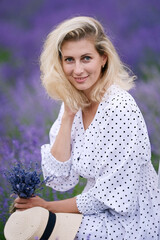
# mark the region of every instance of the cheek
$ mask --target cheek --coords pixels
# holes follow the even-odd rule
[[[72,71],[71,66],[66,65],[62,65],[63,70],[65,74],[66,75],[70,75],[70,74]]]
[[[100,65],[99,61],[97,61],[93,62],[88,68],[88,71],[92,72],[93,74],[98,75],[101,73],[101,63]]]
[[[99,77],[101,73],[101,66],[97,66],[99,65],[95,66],[96,67],[92,69],[94,70],[92,71],[94,75],[97,75],[95,76]]]

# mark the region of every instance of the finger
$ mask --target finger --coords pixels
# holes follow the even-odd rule
[[[22,203],[20,204],[27,203],[29,199],[19,198],[20,197],[16,198],[14,202],[17,203]]]
[[[17,209],[16,212],[20,212],[25,210],[27,209]]]
[[[25,204],[15,203],[15,205],[14,205],[16,209],[20,210],[27,209],[32,207],[33,206],[29,204]]]

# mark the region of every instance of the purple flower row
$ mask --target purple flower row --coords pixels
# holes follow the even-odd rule
[[[87,15],[96,17],[103,23],[108,33],[115,44],[123,60],[132,66],[133,70],[141,71],[141,63],[150,64],[159,64],[160,46],[159,44],[160,40],[160,27],[159,23],[160,19],[159,13],[160,9],[160,2],[156,0],[151,1],[147,0],[147,1],[140,0],[139,2],[121,0],[123,1],[102,0],[97,8],[97,0],[88,0],[76,1],[70,0],[66,2],[63,0],[49,0],[45,1],[29,0],[23,5],[20,0],[15,0],[13,5],[7,0],[0,3],[0,14],[1,18],[0,25],[1,36],[0,41],[0,47],[9,52],[9,63],[7,63],[3,66],[1,66],[1,71],[3,75],[12,77],[12,72],[15,74],[27,75],[33,70],[38,67],[37,61],[42,45],[44,39],[49,31],[59,22],[66,18],[77,15]]]

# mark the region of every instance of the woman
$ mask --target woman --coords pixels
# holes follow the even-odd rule
[[[49,202],[37,197],[26,200],[17,198],[15,202],[17,208],[24,209],[36,206],[41,206],[52,212],[83,213],[83,219],[75,239],[132,239],[143,240],[158,239],[160,212],[160,193],[157,188],[157,175],[150,161],[151,155],[149,139],[145,123],[141,113],[134,100],[127,91],[133,87],[135,78],[122,63],[114,47],[98,21],[89,17],[76,17],[59,24],[48,36],[41,57],[42,82],[48,93],[53,99],[60,99],[63,103],[58,117],[50,131],[50,144],[42,145],[42,166],[44,177],[53,176],[53,180],[48,185],[57,191],[66,191],[74,187],[79,182],[79,175],[87,179],[87,184],[84,190],[80,195],[66,200]]]

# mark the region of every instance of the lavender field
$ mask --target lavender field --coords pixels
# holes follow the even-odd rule
[[[57,24],[64,19],[75,16],[84,15],[95,17],[102,22],[122,59],[132,70],[137,75],[136,88],[130,92],[135,98],[144,116],[148,128],[152,149],[152,162],[157,172],[160,155],[160,53],[160,0],[147,0],[131,1],[123,0],[119,1],[113,0],[67,0],[32,0],[24,1],[16,0],[12,1],[6,0],[1,0],[0,3],[0,233],[0,239],[3,240],[3,229],[4,223],[9,215],[8,210],[10,203],[14,200],[10,196],[10,187],[7,182],[3,173],[6,169],[9,170],[16,162],[22,162],[26,167],[31,163],[38,163],[39,169],[41,160],[40,153],[40,146],[48,141],[48,132],[52,122],[56,119],[60,104],[50,99],[49,99],[41,85],[39,67],[39,57],[45,37],[53,28]],[[41,195],[47,200],[61,199],[79,193],[83,185],[83,181],[75,190],[65,193],[56,192],[46,187],[42,191]]]

